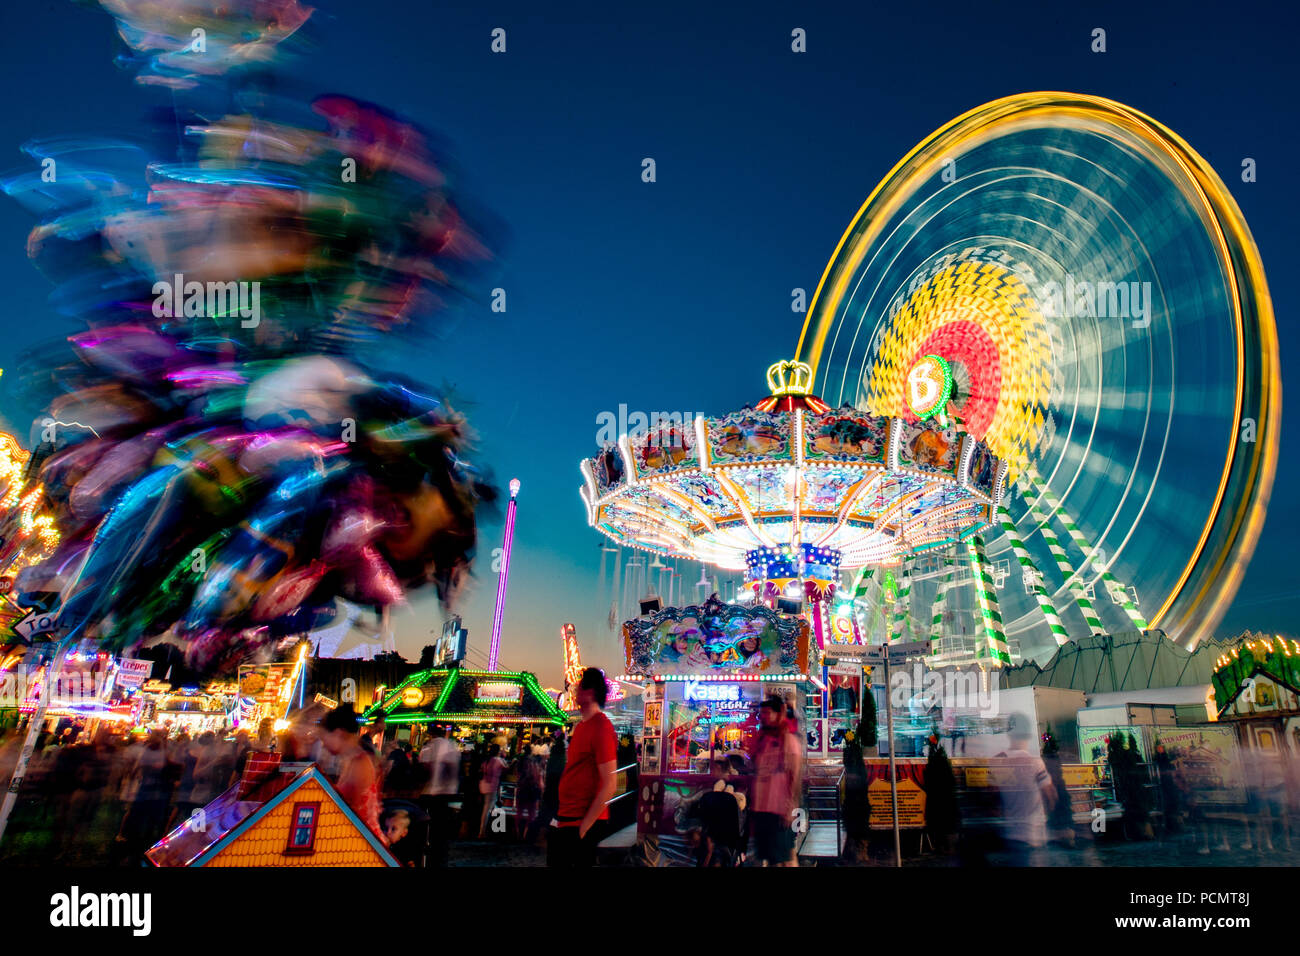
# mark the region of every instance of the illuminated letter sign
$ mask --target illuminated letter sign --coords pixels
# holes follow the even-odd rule
[[[419,687],[409,687],[403,690],[401,697],[402,704],[407,707],[417,707],[424,701],[424,691]]]
[[[907,382],[909,405],[912,411],[923,420],[930,417],[943,410],[952,395],[952,377],[950,365],[942,358],[936,355],[925,355],[908,371]]]
[[[476,682],[474,698],[477,702],[494,703],[519,703],[522,699],[522,685],[502,682]]]
[[[734,709],[742,707],[746,704],[741,697],[739,684],[727,684],[705,683],[697,680],[687,681],[685,686],[684,699],[689,702],[702,702],[714,704],[717,709]]]

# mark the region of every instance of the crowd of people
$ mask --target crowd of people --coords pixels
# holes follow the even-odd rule
[[[405,867],[446,866],[457,840],[535,845],[544,840],[549,866],[591,866],[601,840],[614,830],[609,807],[617,795],[619,769],[629,774],[624,790],[635,792],[636,750],[630,737],[619,740],[604,710],[606,686],[602,672],[590,668],[574,690],[581,717],[568,731],[457,739],[449,726],[432,725],[418,747],[389,733],[382,716],[364,726],[351,706],[305,708],[280,732],[266,719],[254,731],[126,734],[102,724],[92,736],[62,723],[39,734],[18,802],[27,825],[50,833],[42,858],[52,862],[86,862],[85,848],[96,840],[109,846],[96,862],[141,866],[149,847],[240,781],[252,754],[277,753],[282,761],[315,763],[361,820]],[[1071,846],[1080,832],[1053,737],[1036,740],[1031,724],[1016,714],[1008,731],[1009,746],[988,764],[997,771],[983,807],[958,805],[953,769],[937,737],[932,736],[925,774],[925,832],[938,852],[957,850],[977,866],[995,843],[1012,864],[1032,865],[1048,845]],[[772,866],[796,866],[794,817],[803,800],[804,741],[787,701],[772,696],[757,708],[758,728],[740,752],[717,752],[710,764],[714,784],[693,798],[684,824],[695,836],[700,866],[735,866],[746,860]],[[1130,740],[1114,736],[1107,759],[1123,839],[1152,839],[1155,824],[1165,837],[1187,832],[1201,854],[1229,849],[1225,825],[1159,746],[1147,766]],[[1290,844],[1289,807],[1300,786],[1287,775],[1295,766],[1248,755],[1245,785],[1252,807],[1244,845],[1272,849],[1276,839]],[[847,839],[846,862],[862,862],[873,836],[869,822],[874,799],[860,742],[851,734],[843,753],[841,820]],[[0,734],[0,774],[7,780],[13,772],[24,734],[13,728]]]
[[[1036,737],[1034,725],[1024,714],[1011,715],[1006,749],[985,759],[982,769],[990,774],[978,788],[967,786],[960,801],[953,767],[937,735],[931,734],[925,768],[924,834],[939,855],[956,852],[964,866],[1035,866],[1067,861],[1058,853],[1110,841],[1153,841],[1182,844],[1202,857],[1245,850],[1291,849],[1293,821],[1300,820],[1300,761],[1252,750],[1244,751],[1239,776],[1221,778],[1213,774],[1192,774],[1159,742],[1147,762],[1132,733],[1116,732],[1108,738],[1098,786],[1072,788],[1083,800],[1075,801],[1065,775],[1060,745],[1050,731]],[[872,809],[888,820],[888,808],[872,802],[888,799],[888,788],[872,791],[861,745],[852,740],[843,752],[844,784],[842,817],[846,836],[846,862],[863,862],[870,855],[869,844],[891,842],[892,831],[870,827]]]
[[[77,841],[93,837],[92,823],[105,817],[117,824],[108,856],[111,863],[140,864],[148,848],[197,809],[206,805],[239,780],[250,753],[272,751],[277,743],[270,721],[264,721],[255,734],[242,730],[230,736],[210,731],[194,735],[182,731],[172,736],[162,727],[143,735],[127,734],[103,725],[91,737],[71,725],[39,733],[19,798],[34,824],[49,826],[52,858],[66,858]],[[10,779],[23,741],[23,732],[13,728],[0,741],[0,776]]]
[[[509,839],[534,845],[545,836],[550,865],[573,866],[592,862],[614,792],[619,747],[613,726],[603,712],[606,690],[603,673],[593,668],[585,672],[575,692],[582,715],[569,736],[563,729],[521,740],[511,754],[505,738],[482,734],[473,740],[455,741],[446,726],[432,726],[420,750],[388,733],[383,716],[364,726],[350,704],[330,710],[314,703],[296,714],[289,726],[276,733],[273,720],[262,720],[255,734],[153,730],[145,735],[127,734],[104,724],[90,736],[70,723],[39,734],[19,799],[30,823],[49,830],[51,860],[68,860],[76,842],[97,838],[91,822],[110,820],[116,827],[107,861],[119,865],[142,865],[149,847],[238,782],[252,753],[278,753],[282,761],[315,762],[359,818],[404,866],[443,866],[456,839]],[[17,761],[25,730],[12,728],[0,738],[0,774],[9,779]],[[498,803],[506,783],[513,784],[512,813]]]

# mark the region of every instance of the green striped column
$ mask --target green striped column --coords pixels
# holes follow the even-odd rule
[[[1069,587],[1076,603],[1084,618],[1090,633],[1104,633],[1104,628],[1091,602],[1085,594],[1081,580],[1076,575],[1065,551],[1051,526],[1050,518],[1040,509],[1040,499],[1034,498],[1029,506],[1031,516],[1040,526],[1040,532],[1061,573],[1063,580]],[[1030,495],[1026,494],[1026,501],[1030,501]]]
[[[987,660],[994,666],[999,667],[1011,663],[1008,646],[1006,641],[995,588],[982,536],[976,535],[967,544],[969,558],[971,562],[986,638],[983,648],[977,646],[976,656]]]
[[[1041,583],[1041,575],[1034,564],[1017,532],[1010,514],[1005,506],[1000,506],[998,511],[1002,529],[1022,569],[1022,576],[1027,568],[1035,575],[1034,593],[1040,608],[1058,645],[1063,645],[1069,641],[1069,636],[1046,590]]]
[[[873,576],[874,568],[865,567],[859,570],[851,592],[855,600],[861,598],[866,600],[868,585]]]
[[[1029,474],[1032,483],[1047,502],[1053,514],[1059,516],[1071,539],[1077,548],[1091,560],[1093,552],[1091,544],[1077,527],[1060,501],[1056,497],[1047,483],[1042,480],[1032,468]],[[1123,595],[1121,606],[1136,628],[1145,631],[1149,626],[1140,611],[1122,584],[1107,570],[1102,572],[1101,577],[1106,584],[1109,593]]]
[[[930,637],[933,642],[943,636],[942,627],[944,606],[947,594],[951,587],[954,574],[954,564],[952,552],[945,552],[944,563],[947,573],[943,581],[937,589],[933,605],[932,625],[930,632]],[[932,652],[935,645],[932,644]]]
[[[894,607],[893,622],[891,630],[891,644],[903,640],[905,631],[911,635],[910,606],[911,576],[910,571],[910,558],[904,566],[903,582],[898,591],[898,597]]]
[[[882,624],[881,616],[884,603],[884,593],[882,584],[880,598],[874,599],[869,596],[869,585],[874,575],[874,568],[863,568],[859,572],[853,588],[853,598],[855,602],[860,600],[869,604],[871,609],[867,622],[863,643],[868,645],[876,643],[877,628]]]
[[[888,618],[882,611],[884,604],[882,595],[881,601],[874,602],[872,608],[871,615],[868,621],[868,636],[865,643],[870,644],[878,643],[875,638],[878,633],[880,628],[888,621]]]

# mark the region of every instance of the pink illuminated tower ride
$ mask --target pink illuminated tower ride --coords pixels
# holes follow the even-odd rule
[[[507,512],[504,531],[501,562],[491,636],[488,668],[491,672],[498,670],[500,641],[508,581],[518,492],[520,488],[520,480],[512,479],[509,483],[510,497]]]

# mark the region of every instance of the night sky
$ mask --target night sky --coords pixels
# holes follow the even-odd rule
[[[766,365],[792,355],[803,317],[790,312],[791,289],[813,290],[840,235],[868,192],[907,150],[941,124],[980,103],[1016,92],[1049,89],[1104,95],[1144,111],[1182,135],[1219,172],[1246,215],[1268,270],[1283,356],[1284,394],[1297,386],[1288,363],[1297,334],[1295,286],[1285,279],[1296,256],[1295,15],[1251,6],[1201,14],[1191,5],[928,3],[840,10],[811,4],[559,4],[352,1],[326,4],[312,32],[317,48],[299,63],[300,83],[311,92],[340,92],[384,105],[447,137],[463,190],[505,222],[507,241],[495,284],[507,289],[508,312],[468,309],[441,339],[386,360],[397,371],[455,387],[481,439],[475,457],[504,482],[522,480],[502,661],[556,686],[562,666],[560,624],[576,622],[587,662],[615,668],[621,664],[605,622],[610,596],[596,591],[600,537],[586,525],[577,462],[594,451],[598,414],[620,408],[721,413],[763,396]],[[24,141],[53,134],[143,136],[149,109],[169,103],[170,93],[138,87],[111,62],[117,45],[108,15],[63,1],[0,6],[3,41],[0,170],[21,168]],[[1292,534],[1300,525],[1289,477],[1300,463],[1300,444],[1284,443],[1264,536],[1221,636],[1247,628],[1296,634]],[[16,205],[0,197],[0,280],[6,293],[0,366],[24,348],[72,330],[47,304],[48,284],[27,262],[23,244],[33,222]],[[485,562],[461,610],[474,648],[486,651],[496,581]],[[423,597],[399,616],[399,649],[413,659],[442,618],[435,602]],[[482,554],[499,544],[500,522],[480,528]],[[1108,53],[1090,53],[1091,30],[1107,29]],[[1257,159],[1258,182],[1241,183],[1241,158]],[[507,54],[489,52],[494,27],[507,29]],[[807,30],[808,53],[791,53],[791,29]],[[12,399],[0,394],[0,409],[26,434]],[[640,180],[644,157],[657,161],[657,183]]]

